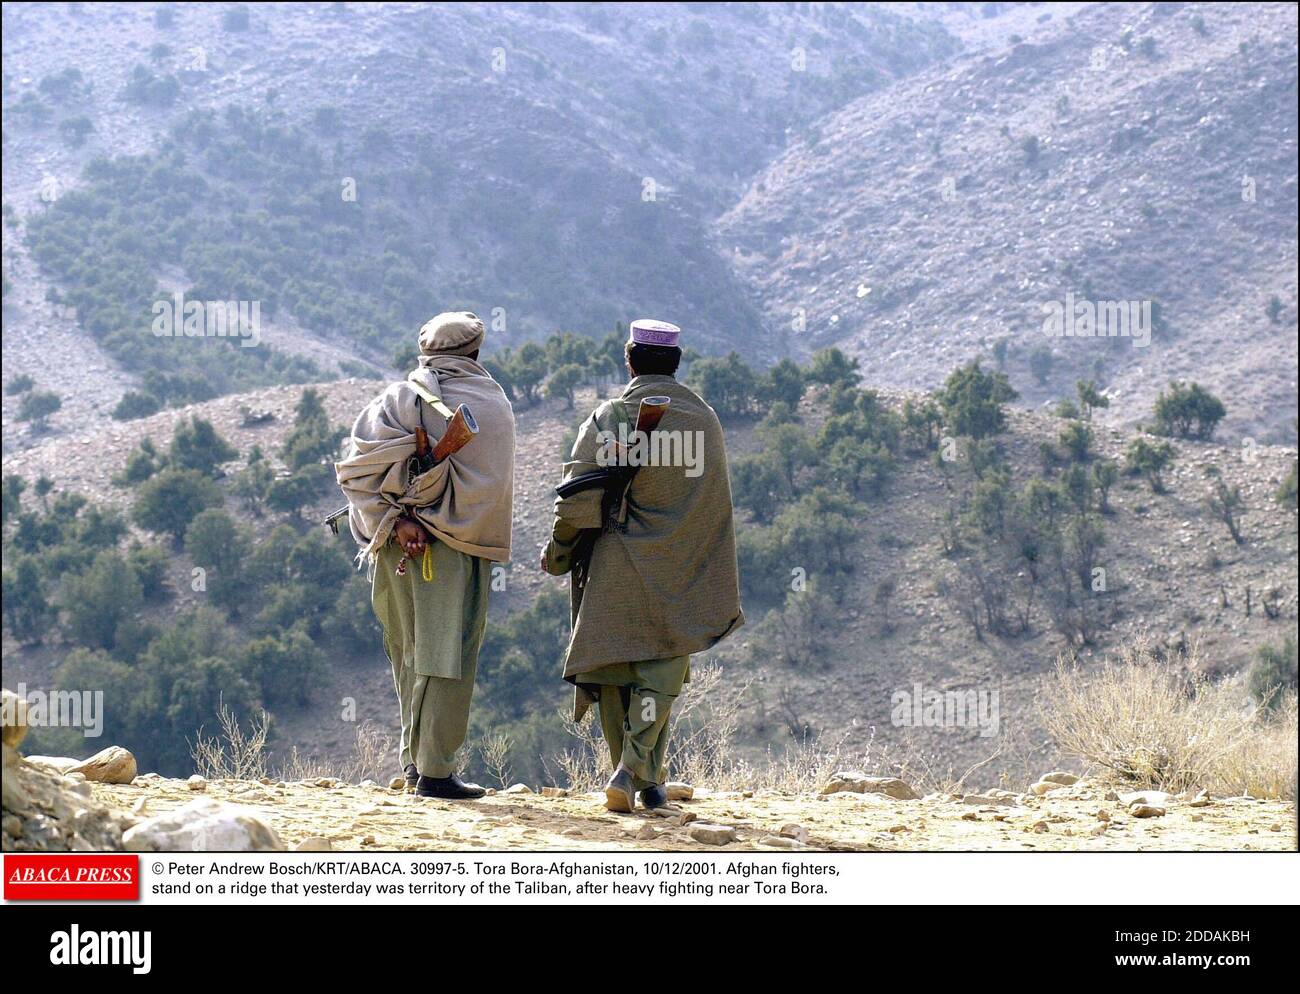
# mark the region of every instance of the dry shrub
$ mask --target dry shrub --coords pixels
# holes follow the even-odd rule
[[[303,754],[294,746],[275,774],[276,779],[287,781],[312,780],[322,777],[334,777],[346,783],[358,783],[369,778],[383,784],[388,779],[386,774],[394,760],[396,741],[393,736],[370,723],[361,723],[356,730],[353,758],[341,767],[337,761]]]
[[[1198,665],[1199,648],[1192,646],[1186,668],[1165,659],[1144,639],[1107,658],[1096,670],[1086,670],[1064,660],[1058,661],[1056,693],[1045,713],[1046,728],[1062,749],[1099,769],[1104,777],[1140,788],[1154,788],[1176,792],[1202,787],[1221,795],[1249,794],[1261,797],[1295,797],[1297,764],[1297,714],[1295,693],[1271,714],[1255,706],[1242,688],[1231,682],[1212,683],[1189,672],[1204,669]]]
[[[220,728],[219,735],[204,737],[202,727],[197,731],[195,740],[190,743],[190,752],[196,771],[207,779],[256,780],[266,776],[265,746],[270,726],[270,716],[264,710],[245,727],[241,726],[237,714],[221,700],[219,704],[217,717]]]

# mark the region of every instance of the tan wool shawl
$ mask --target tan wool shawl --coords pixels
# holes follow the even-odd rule
[[[469,406],[481,430],[464,448],[424,473],[409,479],[408,462],[415,453],[415,428],[422,425],[432,441],[442,437],[447,421],[420,398],[410,381],[395,382],[369,403],[356,418],[344,458],[334,466],[338,483],[349,503],[349,526],[361,549],[357,558],[360,565],[371,563],[390,536],[397,518],[405,512],[414,516],[439,540],[468,555],[500,562],[509,561],[512,529],[515,428],[513,409],[501,388],[482,365],[466,356],[422,355],[419,368],[410,375],[454,410],[461,402]]]

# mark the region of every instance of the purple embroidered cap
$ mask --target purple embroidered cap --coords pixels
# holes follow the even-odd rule
[[[669,347],[679,347],[680,327],[666,322],[650,319],[638,319],[631,322],[629,337],[629,341],[636,344]]]

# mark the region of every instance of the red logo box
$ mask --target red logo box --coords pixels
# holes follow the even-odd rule
[[[54,854],[48,855],[4,854],[4,900],[139,900],[140,888],[138,854]]]

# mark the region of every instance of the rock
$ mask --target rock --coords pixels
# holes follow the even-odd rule
[[[3,744],[11,749],[17,749],[27,734],[27,700],[4,688],[0,702],[0,722]]]
[[[1168,807],[1173,798],[1169,793],[1156,790],[1135,792],[1127,792],[1119,795],[1119,802],[1130,808],[1137,804],[1161,807]]]
[[[359,786],[365,788],[371,789],[381,787],[378,783],[372,779],[367,778],[362,780]]]
[[[810,835],[808,829],[796,823],[787,823],[780,828],[778,833],[780,837],[792,839],[804,844],[808,842]]]
[[[1136,818],[1143,818],[1160,817],[1166,815],[1166,809],[1159,806],[1139,803],[1129,807],[1129,814]]]
[[[1034,823],[1031,829],[1036,833],[1041,834],[1049,832],[1050,828],[1047,822],[1041,820]]]
[[[406,788],[406,781],[404,776],[397,776],[392,778],[391,778],[388,785],[389,789],[397,791],[404,791]]]
[[[684,825],[697,820],[696,813],[684,811],[678,808],[667,806],[662,806],[652,810],[651,814],[656,817],[668,819],[675,821],[679,826]]]
[[[284,851],[285,847],[274,830],[252,810],[202,797],[174,811],[158,815],[139,823],[124,833],[122,843],[126,851],[147,852],[161,852],[165,851],[196,852],[219,851],[232,852]]]
[[[683,782],[667,782],[665,786],[668,801],[688,801],[693,799],[695,794],[694,787]]]
[[[644,823],[637,831],[635,837],[639,840],[652,840],[658,837],[659,832],[651,823]]]
[[[508,795],[513,795],[532,794],[533,792],[529,786],[521,782],[512,785],[501,792]]]
[[[555,786],[544,786],[541,791],[541,795],[548,798],[560,798],[568,796],[569,790]]]
[[[804,848],[806,844],[796,839],[783,836],[767,836],[760,840],[760,844],[769,847],[791,850]]]
[[[1030,793],[1035,796],[1041,797],[1052,791],[1064,789],[1067,785],[1060,784],[1053,781],[1040,781],[1030,786]]]
[[[24,757],[27,763],[60,776],[65,775],[70,771],[80,765],[81,761],[70,757],[57,757],[36,755]]]
[[[199,774],[195,774],[190,776],[186,782],[186,786],[190,791],[201,792],[205,792],[208,784],[207,780]]]
[[[733,827],[707,823],[695,822],[688,830],[689,837],[695,841],[708,845],[720,846],[736,841],[736,832]]]
[[[987,806],[1016,806],[1015,795],[999,792],[991,792],[987,794],[979,794],[963,795],[960,800],[963,804]]]
[[[118,746],[110,746],[94,755],[67,772],[68,775],[80,773],[89,781],[110,784],[130,784],[137,775],[137,767],[135,757],[127,750]]]
[[[1107,821],[1101,821],[1090,830],[1090,834],[1094,836],[1100,836],[1104,834],[1110,826]]]
[[[1204,807],[1211,805],[1211,799],[1207,790],[1201,790],[1193,799],[1188,802],[1190,807]]]
[[[820,793],[826,795],[843,792],[882,794],[900,800],[915,800],[920,797],[913,788],[901,779],[892,777],[871,777],[855,771],[841,771],[833,774],[831,779],[822,789]]]
[[[1063,786],[1068,786],[1076,784],[1080,778],[1076,775],[1062,771],[1057,771],[1042,775],[1039,779],[1039,783],[1048,782]]]
[[[332,851],[332,843],[328,838],[320,837],[311,837],[303,840],[293,847],[293,851],[298,852],[327,852]]]

